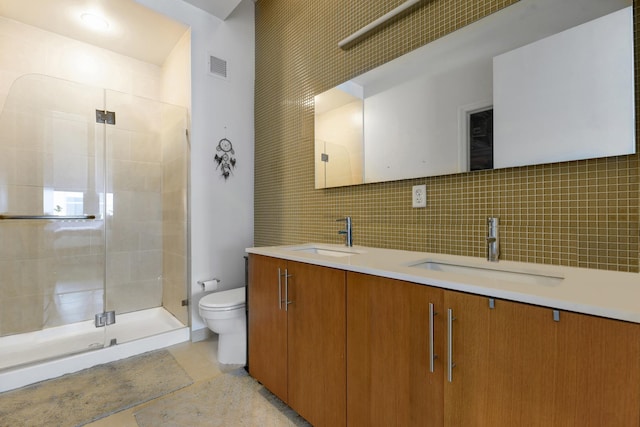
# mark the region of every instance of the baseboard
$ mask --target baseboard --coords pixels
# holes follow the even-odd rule
[[[193,342],[197,342],[206,340],[210,338],[213,334],[214,333],[207,328],[202,328],[197,330],[193,330],[191,333],[191,341]]]

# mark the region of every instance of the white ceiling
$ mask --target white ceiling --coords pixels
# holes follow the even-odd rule
[[[183,0],[223,20],[225,20],[233,11],[242,0]]]
[[[0,0],[0,15],[17,21],[135,58],[160,66],[178,41],[187,30],[187,26],[172,20],[137,3],[133,0]],[[91,30],[81,21],[80,14],[90,12],[104,16],[109,23],[109,28],[102,32]],[[203,3],[239,3],[235,0],[199,0]],[[197,0],[186,0],[193,4]]]

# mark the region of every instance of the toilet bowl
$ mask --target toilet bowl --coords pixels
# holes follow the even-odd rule
[[[199,300],[199,313],[209,329],[218,334],[218,362],[224,364],[246,364],[246,324],[245,301],[245,287],[208,294]]]

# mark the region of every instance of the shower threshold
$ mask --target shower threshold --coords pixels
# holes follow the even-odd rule
[[[159,307],[118,315],[116,323],[107,327],[105,336],[105,329],[96,328],[93,321],[80,322],[75,324],[50,328],[39,331],[0,338],[0,392],[9,390],[97,365],[117,360],[190,340],[189,329],[163,308]],[[70,355],[64,355],[74,348],[78,349]],[[83,343],[84,348],[78,346],[78,342]],[[110,346],[114,339],[117,344]]]

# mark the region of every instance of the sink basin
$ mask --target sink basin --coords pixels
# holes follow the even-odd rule
[[[558,285],[563,281],[563,277],[554,276],[546,274],[530,272],[507,270],[449,263],[432,260],[427,260],[410,266],[430,270],[461,274],[476,277],[480,277],[506,281],[526,284],[552,286]]]
[[[292,251],[315,254],[334,257],[343,257],[356,255],[362,252],[355,250],[350,250],[346,246],[344,250],[340,249],[328,248],[324,247],[313,246],[309,247],[304,247],[288,248]]]

